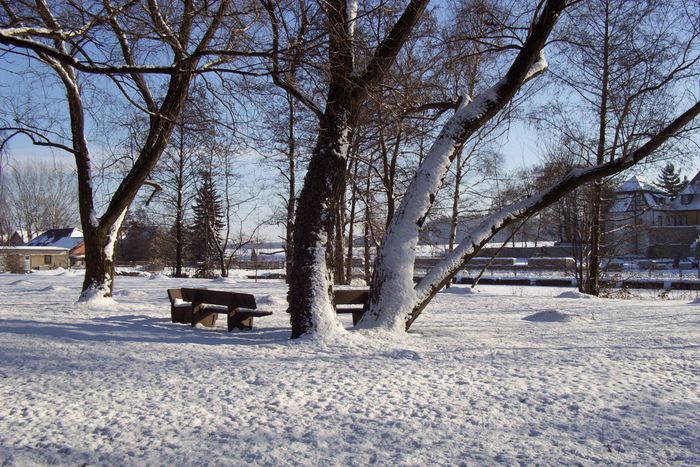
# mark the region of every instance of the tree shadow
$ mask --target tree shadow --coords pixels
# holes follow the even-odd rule
[[[192,327],[188,325],[173,323],[167,318],[160,318],[144,315],[132,314],[97,318],[87,321],[58,321],[50,322],[14,319],[1,320],[0,334],[12,334],[80,341],[109,342],[131,342],[176,344],[187,343],[205,345],[255,345],[286,344],[290,334],[289,328],[258,326],[251,330],[235,330],[230,333],[226,331],[225,326],[212,328]]]

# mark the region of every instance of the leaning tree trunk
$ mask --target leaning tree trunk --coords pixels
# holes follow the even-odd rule
[[[455,274],[495,235],[505,228],[531,216],[555,202],[582,185],[598,179],[616,174],[633,166],[646,158],[700,114],[700,101],[670,123],[636,150],[605,163],[584,169],[574,169],[544,191],[529,197],[484,219],[481,224],[462,240],[454,251],[449,253],[412,289],[408,300],[403,300],[402,305],[406,308],[398,308],[393,316],[380,315],[376,321],[394,330],[403,324],[407,330],[438,291],[448,283]],[[361,323],[368,327],[365,320],[369,314],[366,314]]]
[[[407,328],[412,311],[421,300],[414,289],[413,278],[413,266],[418,236],[453,160],[462,149],[467,139],[503,109],[525,82],[543,72],[547,66],[542,50],[550,33],[566,4],[565,0],[549,0],[542,9],[521,49],[503,78],[490,88],[470,102],[465,99],[440,132],[413,179],[385,235],[380,252],[377,257],[370,287],[369,309],[358,324],[362,327],[380,327],[401,332]],[[449,278],[442,277],[438,286],[442,287]]]

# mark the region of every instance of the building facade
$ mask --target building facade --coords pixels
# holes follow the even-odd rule
[[[670,197],[651,181],[643,177],[635,176],[626,181],[616,189],[606,220],[606,245],[610,255],[623,257],[666,258],[677,260],[698,256],[697,242],[700,237],[700,171],[677,196]]]

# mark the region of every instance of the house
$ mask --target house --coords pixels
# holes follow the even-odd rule
[[[0,272],[24,273],[34,269],[52,269],[60,267],[66,268],[70,266],[69,248],[50,246],[0,246]]]
[[[635,176],[626,181],[615,190],[612,202],[606,218],[607,226],[607,234],[606,243],[613,256],[631,256],[651,258],[672,258],[677,260],[698,254],[690,247],[700,237],[700,171],[677,197],[670,197],[652,182],[642,176]]]
[[[82,264],[85,255],[84,251],[83,234],[78,229],[72,228],[52,229],[45,232],[31,240],[25,245],[0,246],[0,271],[6,271],[20,273],[38,269],[52,269],[60,267],[66,268]]]
[[[83,235],[81,231],[75,228],[64,228],[62,229],[52,229],[45,232],[29,241],[25,246],[40,247],[52,247],[65,248],[69,250],[68,256],[70,261],[68,266],[75,266],[83,264],[85,253],[84,248]]]

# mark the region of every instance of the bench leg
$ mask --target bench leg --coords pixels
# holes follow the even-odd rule
[[[352,312],[353,322],[353,326],[354,326],[359,322],[362,317],[364,313],[364,310],[357,310],[359,311],[354,311]]]
[[[252,330],[253,326],[253,317],[246,318],[234,310],[234,311],[229,312],[228,316],[227,323],[228,332],[231,332],[234,328],[244,330]]]
[[[201,324],[206,327],[214,327],[217,317],[217,313],[209,311],[208,312],[202,303],[197,305],[193,306],[192,313],[192,317],[191,326],[194,327],[198,324]]]

